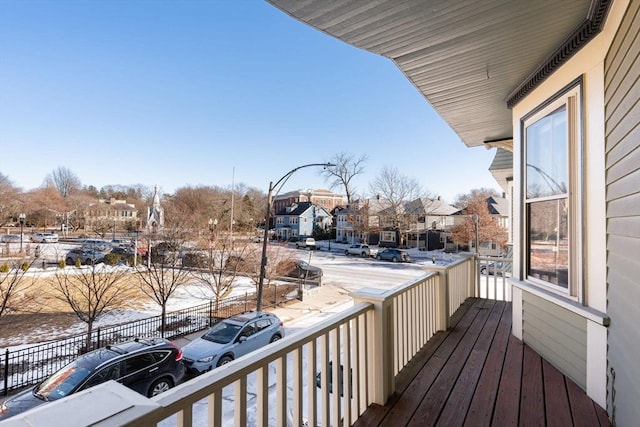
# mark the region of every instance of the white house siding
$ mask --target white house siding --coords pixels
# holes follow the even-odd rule
[[[609,414],[614,416],[617,426],[636,426],[640,419],[640,300],[640,38],[640,1],[631,1],[605,60],[605,126],[607,245],[607,311],[611,319],[608,335],[609,350],[607,356],[609,375],[607,402]]]

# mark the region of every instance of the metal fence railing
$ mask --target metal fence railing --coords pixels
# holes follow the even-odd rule
[[[138,338],[161,337],[171,339],[205,329],[220,320],[256,308],[256,295],[247,294],[226,298],[217,302],[213,301],[196,306],[167,313],[164,335],[162,332],[162,320],[160,315],[107,327],[96,328],[91,335],[91,348],[87,348],[87,334],[81,334],[54,341],[14,350],[7,349],[0,356],[0,389],[5,396],[11,391],[36,384],[80,355],[89,350]],[[290,300],[289,295],[299,289],[299,284],[277,285],[265,290],[262,307],[265,309],[278,306]]]

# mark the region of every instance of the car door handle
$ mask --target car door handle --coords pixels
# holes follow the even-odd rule
[[[159,367],[156,367],[149,370],[150,373],[155,371],[159,369]]]

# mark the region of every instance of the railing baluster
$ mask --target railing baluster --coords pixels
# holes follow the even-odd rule
[[[292,389],[293,401],[293,409],[292,407],[294,425],[302,425],[303,413],[302,415],[303,408],[302,404],[303,400],[303,348],[298,348],[292,352],[292,379],[293,385]]]
[[[247,409],[247,376],[243,376],[234,383],[234,411],[235,427],[243,427],[247,425],[247,419],[246,415]],[[285,394],[278,394],[286,397],[286,392]],[[286,400],[286,398],[282,400]]]
[[[333,426],[338,426],[342,417],[341,412],[341,405],[340,390],[341,380],[340,369],[342,366],[342,361],[340,355],[340,327],[338,324],[337,328],[332,330],[330,334],[331,340],[330,344],[331,352],[332,374],[331,378],[332,384],[332,400],[331,400],[333,412],[333,416],[331,417]]]
[[[342,335],[341,341],[344,343],[343,360],[343,368],[341,381],[343,393],[342,402],[343,402],[342,421],[345,426],[349,426],[352,424],[351,419],[351,410],[352,386],[351,382],[352,378],[351,369],[351,329],[350,322],[345,323],[341,326]]]
[[[318,414],[317,401],[316,373],[317,359],[317,340],[313,339],[305,345],[306,350],[307,370],[306,374],[307,392],[307,409],[308,407],[307,417],[309,425],[313,426],[317,425]]]

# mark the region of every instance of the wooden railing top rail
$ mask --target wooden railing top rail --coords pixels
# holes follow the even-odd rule
[[[362,288],[352,292],[351,295],[354,297],[366,297],[368,301],[381,302],[393,298],[405,292],[410,289],[419,285],[424,281],[438,274],[437,272],[428,272],[428,273],[413,279],[407,281],[392,289],[384,290],[386,289],[372,288]]]

